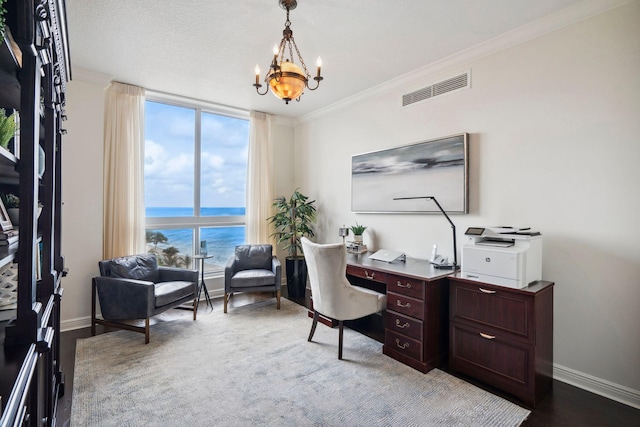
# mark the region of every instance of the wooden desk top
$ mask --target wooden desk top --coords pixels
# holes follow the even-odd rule
[[[347,253],[347,264],[353,266],[395,274],[427,281],[431,281],[454,274],[455,270],[438,269],[433,267],[433,265],[426,260],[418,259],[407,257],[405,262],[396,260],[390,263],[382,261],[369,259],[369,255],[373,253],[371,252],[360,254]]]

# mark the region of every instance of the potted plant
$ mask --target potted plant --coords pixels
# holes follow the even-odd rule
[[[368,228],[366,226],[360,225],[356,222],[356,226],[351,226],[350,228],[354,235],[354,241],[360,243],[364,242],[363,241],[363,235],[364,231]]]
[[[286,276],[288,293],[290,297],[304,297],[305,293],[307,277],[307,270],[300,240],[303,236],[314,237],[314,232],[312,227],[316,220],[315,200],[309,201],[309,198],[301,193],[296,189],[289,199],[282,196],[275,199],[273,205],[278,212],[267,220],[274,225],[275,231],[272,235],[276,237],[278,244],[284,244],[283,248],[289,252],[286,258]]]

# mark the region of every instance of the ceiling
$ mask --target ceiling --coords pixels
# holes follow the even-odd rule
[[[271,62],[273,45],[281,40],[286,14],[276,0],[99,0],[66,0],[72,67],[110,75],[115,80],[155,90],[248,110],[255,110],[291,117],[299,117],[371,88],[575,4],[581,0],[320,0],[298,0],[298,7],[290,12],[291,30],[310,72],[314,74],[316,58],[322,56],[324,80],[317,91],[306,91],[299,103],[294,101],[287,105],[272,95],[258,96],[252,84],[255,79],[254,68],[257,63],[264,72]]]

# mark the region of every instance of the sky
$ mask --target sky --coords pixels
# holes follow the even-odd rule
[[[194,178],[195,128],[196,110],[149,101],[145,102],[145,203],[147,207],[191,207],[194,203]],[[249,136],[249,121],[202,112],[201,207],[245,207],[246,168]]]

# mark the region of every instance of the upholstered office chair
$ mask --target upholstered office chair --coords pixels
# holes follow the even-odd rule
[[[149,343],[150,328],[149,323],[150,317],[188,302],[193,302],[193,320],[196,320],[198,301],[198,271],[171,267],[159,267],[155,254],[141,254],[100,261],[99,264],[100,276],[93,278],[92,295],[92,336],[96,333],[95,324],[141,332],[145,334],[145,343]],[[145,319],[145,327],[140,327],[121,322],[121,320]],[[96,295],[100,304],[102,319],[96,318]]]
[[[386,295],[367,289],[351,285],[346,277],[346,250],[344,244],[316,244],[305,238],[301,240],[307,266],[313,302],[314,316],[308,341],[312,340],[317,325],[319,314],[338,321],[339,331],[338,359],[342,359],[343,347],[343,321],[356,319],[380,312],[386,308]]]
[[[224,313],[227,313],[228,302],[233,293],[240,292],[275,292],[277,303],[277,309],[280,310],[281,286],[281,264],[277,257],[272,254],[272,245],[268,244],[262,244],[260,245],[244,245],[236,246],[234,255],[229,260],[225,268],[225,283],[224,306]]]

